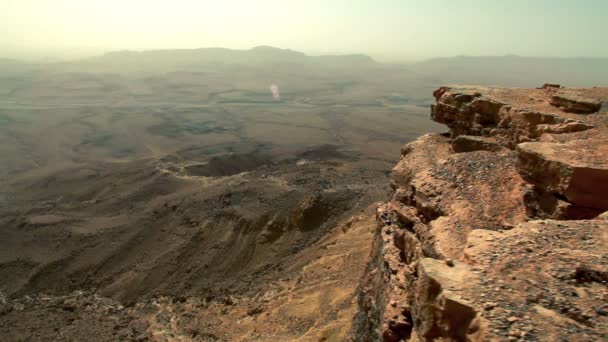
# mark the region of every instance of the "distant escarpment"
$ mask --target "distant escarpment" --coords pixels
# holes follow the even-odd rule
[[[548,84],[538,89],[512,89],[462,86],[441,88],[433,92],[437,102],[432,106],[432,119],[449,127],[450,133],[425,135],[403,147],[401,159],[392,171],[393,198],[377,205],[377,230],[370,263],[359,289],[359,312],[352,331],[353,341],[555,341],[559,340],[596,341],[608,338],[608,172],[608,88],[570,89]]]

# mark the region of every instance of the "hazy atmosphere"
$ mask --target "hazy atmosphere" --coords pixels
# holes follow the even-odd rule
[[[608,50],[607,37],[608,0],[416,0],[0,0],[0,342],[261,342],[608,341]]]
[[[383,61],[417,60],[425,58],[464,55],[583,56],[594,57],[608,57],[608,46],[598,38],[607,34],[608,1],[600,0],[525,0],[503,1],[496,0],[428,1],[400,0],[336,0],[332,1],[236,0],[213,1],[207,0],[87,0],[4,0],[0,5],[0,56],[16,58],[81,57],[122,49],[158,49],[216,47],[246,49],[259,45],[269,45],[292,49],[312,54],[365,53]]]

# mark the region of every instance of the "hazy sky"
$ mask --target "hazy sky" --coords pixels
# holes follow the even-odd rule
[[[608,33],[608,0],[214,0],[0,0],[0,56],[12,57],[29,55],[33,57],[70,56],[120,49],[194,48],[215,46],[241,49],[261,45],[269,45],[298,50],[312,54],[331,53],[367,53],[381,60],[415,59],[438,56],[515,54],[533,56],[608,56],[606,37]]]

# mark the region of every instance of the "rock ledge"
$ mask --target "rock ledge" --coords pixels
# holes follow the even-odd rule
[[[431,118],[450,127],[450,135],[426,135],[403,147],[401,159],[392,172],[393,198],[377,207],[377,228],[373,256],[359,291],[359,318],[353,329],[354,341],[417,341],[544,341],[567,340],[594,341],[608,339],[608,242],[608,111],[600,105],[608,100],[608,88],[576,89],[547,86],[536,89],[513,89],[458,86],[441,88],[434,92],[437,102],[432,108]]]

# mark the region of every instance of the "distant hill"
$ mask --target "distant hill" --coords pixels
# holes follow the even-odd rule
[[[0,73],[17,73],[22,72],[33,69],[37,66],[35,64],[22,61],[13,59],[5,58],[0,58]]]
[[[217,73],[241,79],[270,78],[287,79],[296,75],[302,79],[357,78],[380,84],[383,89],[392,84],[391,92],[412,92],[429,94],[435,87],[445,84],[468,84],[525,87],[535,87],[547,83],[556,83],[569,87],[608,86],[608,58],[592,58],[524,57],[512,55],[500,56],[463,56],[444,58],[436,58],[408,65],[395,65],[378,63],[369,56],[363,54],[310,56],[297,51],[266,46],[260,46],[247,50],[238,50],[223,48],[177,49],[138,51],[117,51],[87,59],[58,62],[23,62],[0,58],[0,71],[10,73],[29,71],[41,71],[114,74],[127,73],[161,74],[175,71]]]
[[[301,52],[267,46],[259,46],[248,50],[237,50],[222,48],[183,49],[167,50],[152,50],[139,52],[133,51],[121,51],[113,52],[88,60],[95,63],[146,66],[175,67],[218,66],[225,65],[258,65],[281,64],[304,64],[336,66],[343,65],[351,66],[362,65],[372,65],[376,63],[370,56],[362,55],[320,56],[309,56]]]
[[[588,58],[526,57],[509,55],[505,56],[483,56],[479,57],[463,56],[448,58],[435,58],[412,65],[413,70],[443,82],[526,87],[537,86],[544,82],[558,83],[567,86],[586,87],[600,85],[608,85],[608,58]]]

